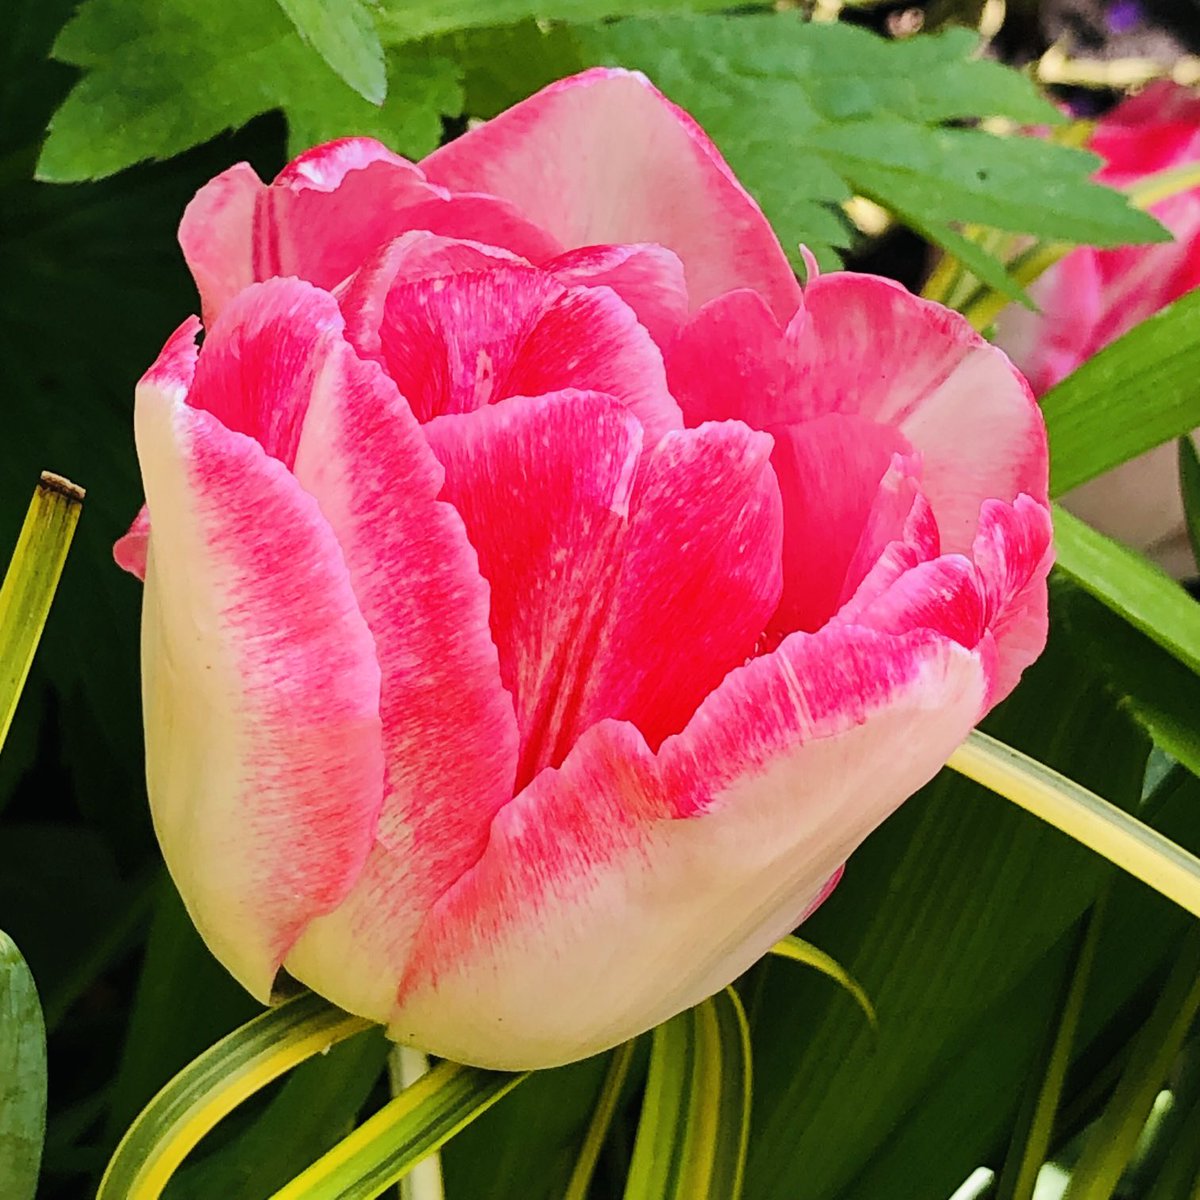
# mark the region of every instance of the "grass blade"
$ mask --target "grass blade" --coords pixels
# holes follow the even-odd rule
[[[96,1200],[156,1200],[177,1168],[200,1139],[241,1102],[299,1063],[370,1027],[365,1019],[346,1014],[319,997],[305,993],[258,1016],[213,1046],[172,1079],[144,1109],[118,1146],[101,1182]]]
[[[404,1091],[319,1160],[276,1193],[271,1200],[372,1200],[400,1180],[415,1166],[525,1079],[527,1075],[485,1070],[444,1061]]]
[[[4,742],[36,651],[80,514],[84,491],[68,481],[47,472],[42,475],[27,513],[10,565],[0,588],[0,747]]]
[[[610,1128],[634,1055],[637,1039],[633,1039],[615,1048],[586,1134],[578,1156],[563,1200],[587,1200],[588,1192],[602,1146]]]
[[[773,955],[809,966],[837,982],[854,998],[874,1030],[878,1027],[876,1012],[870,998],[862,987],[837,960],[817,947],[792,934],[775,944],[771,951]]]
[[[739,999],[731,987],[655,1029],[646,1093],[624,1200],[740,1200],[748,1140],[751,1091],[751,1057],[748,1025]]]
[[[1120,867],[1200,918],[1200,859],[1114,805],[1040,763],[976,730],[949,760],[947,766],[1032,813]]]

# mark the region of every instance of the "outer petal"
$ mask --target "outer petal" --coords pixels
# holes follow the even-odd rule
[[[653,1026],[730,982],[793,926],[849,853],[906,797],[934,774],[976,719],[985,687],[978,657],[937,636],[917,633],[897,640],[858,629],[830,629],[814,636],[794,635],[775,652],[730,675],[681,735],[666,742],[656,760],[630,726],[611,722],[591,729],[559,770],[545,772],[497,816],[484,859],[439,904],[423,932],[390,1029],[391,1035],[455,1059],[506,1068],[549,1066],[591,1054]]]
[[[247,284],[277,276],[295,276],[331,288],[347,277],[377,247],[408,230],[419,229],[497,243],[523,255],[546,259],[562,249],[557,241],[516,212],[511,204],[494,196],[453,195],[429,183],[420,168],[368,138],[348,138],[313,148],[290,163],[269,188],[261,183],[248,164],[238,164],[201,189],[185,212],[180,228],[180,242],[201,294],[207,323],[212,321],[224,305]]]
[[[422,422],[444,414],[464,413],[513,395],[535,396],[569,388],[600,391],[619,399],[641,420],[652,440],[681,424],[679,411],[668,392],[660,352],[628,306],[608,288],[567,288],[536,268],[504,264],[487,270],[398,284],[389,291],[376,335],[358,319],[351,322],[351,336],[362,354],[370,354],[378,343],[378,357]]]
[[[200,932],[214,952],[256,997],[267,999],[278,966],[304,924],[341,901],[360,870],[369,847],[383,794],[383,759],[379,710],[379,673],[374,644],[355,600],[340,549],[314,500],[254,440],[226,429],[211,415],[184,404],[193,356],[177,335],[138,388],[136,412],[138,451],[154,526],[150,544],[143,618],[143,677],[149,790],[157,833],[170,869]]]
[[[430,180],[456,190],[487,192],[511,200],[521,212],[557,237],[566,249],[605,243],[658,243],[675,252],[683,262],[693,307],[734,288],[749,287],[761,293],[779,318],[788,319],[799,302],[799,286],[766,219],[699,126],[638,73],[600,68],[558,82],[436,151],[422,163]]]

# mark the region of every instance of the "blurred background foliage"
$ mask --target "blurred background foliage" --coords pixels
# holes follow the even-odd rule
[[[941,245],[988,283],[1019,296],[1001,262],[961,235],[964,222],[1047,240],[1112,245],[1161,237],[1156,223],[1088,180],[1097,160],[1065,144],[1001,136],[1014,125],[1061,122],[1037,78],[1098,111],[1124,87],[1159,73],[1188,78],[1200,32],[1200,6],[1142,2],[1131,25],[1088,0],[992,3],[740,5],[713,0],[167,0],[8,0],[0,49],[0,349],[4,381],[0,471],[0,546],[11,546],[37,473],[48,466],[89,487],[86,511],[36,666],[0,763],[0,926],[21,949],[39,989],[49,1041],[50,1104],[40,1197],[87,1195],[121,1132],[162,1082],[256,1008],[202,947],[160,865],[143,793],[137,672],[138,585],[111,564],[111,546],[141,503],[131,430],[132,384],[196,298],[173,237],[184,204],[211,175],[244,158],[268,179],[295,150],[337,134],[368,133],[414,158],[556,77],[602,61],[640,67],[707,126],[793,251],[804,240],[826,266],[870,267],[919,286]],[[1077,1168],[1071,1198],[1200,1196],[1200,1045],[1195,1038],[1197,927],[1175,907],[994,796],[946,772],[868,841],[804,936],[837,957],[866,988],[879,1014],[877,1034],[833,982],[785,960],[760,963],[740,984],[753,1035],[754,1105],[747,1200],[941,1200],[983,1167],[972,1195],[1027,1197],[1043,1157]],[[1061,572],[1054,582],[1051,648],[988,728],[1200,851],[1200,694],[1194,670]],[[173,1198],[266,1197],[387,1096],[382,1039],[366,1034],[311,1062],[220,1127],[169,1189]],[[449,1200],[549,1200],[562,1194],[605,1073],[605,1056],[530,1079],[453,1142],[443,1157]],[[596,1198],[623,1194],[645,1056],[636,1061],[592,1188]],[[1180,374],[1196,377],[1200,351],[1181,347]]]

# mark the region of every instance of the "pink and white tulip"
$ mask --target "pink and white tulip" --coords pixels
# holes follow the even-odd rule
[[[1040,314],[1012,304],[997,321],[996,340],[1025,374],[1040,396],[1115,339],[1200,284],[1200,190],[1199,186],[1164,199],[1149,209],[1174,234],[1174,242],[1111,249],[1077,248],[1047,272],[1030,290]],[[1195,573],[1178,487],[1174,445],[1164,445],[1080,487],[1067,498],[1067,505],[1102,531],[1142,550],[1177,575]],[[1098,122],[1087,147],[1106,160],[1097,180],[1115,187],[1129,187],[1158,172],[1200,161],[1200,96],[1179,85],[1163,80],[1124,101]]]
[[[281,967],[343,1007],[386,1024],[391,1037],[461,1061],[506,1068],[549,1066],[600,1051],[685,1009],[734,979],[823,900],[855,846],[938,769],[979,718],[1009,691],[1044,643],[1050,536],[1044,427],[1024,379],[958,317],[881,279],[836,273],[799,287],[765,219],[700,129],[637,74],[597,70],[555,85],[413,166],[361,139],[310,150],[268,187],[239,166],[208,185],[189,208],[181,233],[209,323],[199,352],[194,317],[175,334],[137,389],[136,430],[148,507],[116,553],[145,583],[143,650],[149,791],[165,859],[207,944],[264,1001]]]

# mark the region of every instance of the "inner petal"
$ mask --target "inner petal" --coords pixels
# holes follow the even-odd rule
[[[850,414],[830,414],[811,421],[772,428],[776,446],[772,461],[784,499],[783,598],[768,628],[768,635],[782,636],[800,629],[811,633],[822,627],[853,593],[888,544],[900,536],[917,494],[918,461],[900,430]]]
[[[568,392],[534,398],[514,398],[471,414],[444,417],[426,428],[446,471],[443,496],[459,509],[492,590],[491,621],[504,681],[514,695],[522,740],[518,789],[546,766],[558,766],[583,730],[609,717],[633,720],[652,746],[683,726],[705,694],[747,657],[779,597],[782,511],[769,459],[771,439],[733,421],[669,434],[651,451],[643,452],[640,424],[610,396]]]
[[[502,264],[491,269],[398,283],[387,295],[378,332],[377,352],[372,341],[362,341],[360,353],[376,353],[421,422],[447,414],[466,413],[508,397],[541,395],[569,388],[603,392],[633,410],[654,439],[681,422],[678,409],[669,395],[660,352],[632,310],[607,287],[566,287],[547,273],[531,267]]]

